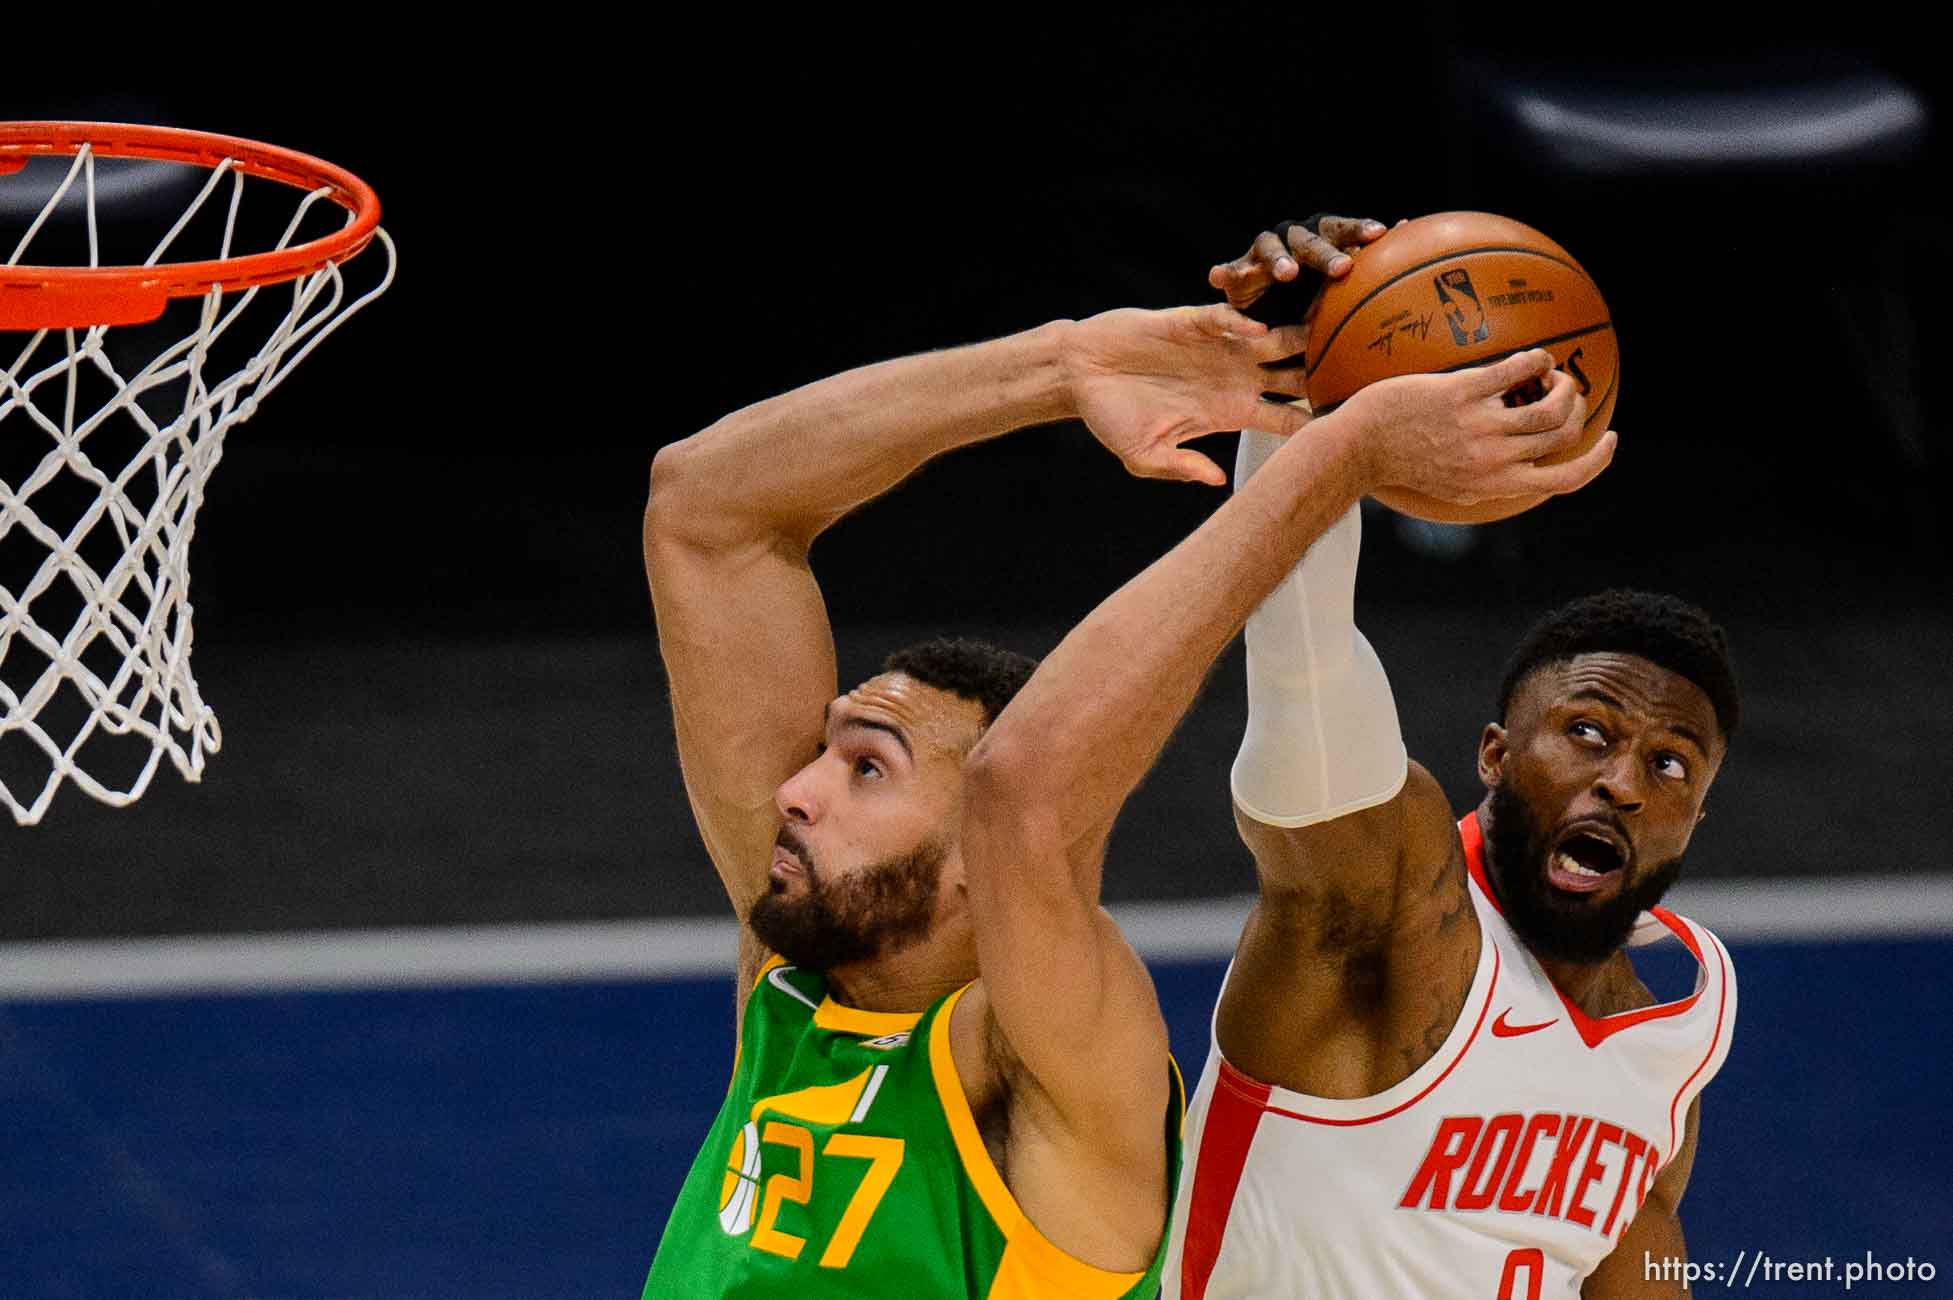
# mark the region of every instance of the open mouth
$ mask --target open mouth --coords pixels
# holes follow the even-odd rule
[[[1624,845],[1610,828],[1584,826],[1570,830],[1557,842],[1548,858],[1548,874],[1550,882],[1559,889],[1579,893],[1590,893],[1601,889],[1621,874],[1626,864],[1627,856]]]

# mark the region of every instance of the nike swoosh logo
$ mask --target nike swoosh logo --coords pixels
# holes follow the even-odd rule
[[[1495,1021],[1492,1027],[1493,1035],[1500,1037],[1514,1037],[1538,1031],[1557,1023],[1557,1018],[1535,1024],[1521,1025],[1510,1025],[1507,1021],[1511,1008],[1506,1008]]]
[[[796,967],[783,965],[776,967],[768,973],[767,982],[777,989],[815,1011],[819,1010],[819,1005],[802,993],[785,979],[786,972]]]

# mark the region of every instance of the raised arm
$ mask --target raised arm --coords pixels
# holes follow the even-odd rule
[[[778,818],[772,800],[778,785],[815,754],[825,707],[836,692],[835,655],[827,612],[806,556],[814,537],[849,511],[894,486],[934,455],[1026,426],[1077,415],[1080,391],[1092,394],[1092,430],[1133,474],[1223,482],[1218,466],[1180,443],[1214,429],[1201,405],[1215,362],[1178,346],[1203,308],[1172,312],[1114,312],[1080,325],[1065,320],[995,341],[868,366],[744,408],[656,455],[644,530],[645,558],[671,690],[679,754],[689,797],[706,848],[741,919],[764,888]],[[1156,346],[1126,359],[1139,368],[1113,378],[1100,369],[1106,358],[1069,346],[1079,328],[1123,330]],[[1300,350],[1300,335],[1291,330],[1268,345],[1284,355]],[[750,943],[742,953],[742,975],[758,964]]]
[[[1215,658],[1309,546],[1364,493],[1386,484],[1415,481],[1448,500],[1483,499],[1527,481],[1548,492],[1571,491],[1605,467],[1613,442],[1604,438],[1591,455],[1550,470],[1528,463],[1577,437],[1582,411],[1568,381],[1557,375],[1547,399],[1531,407],[1507,408],[1499,395],[1549,371],[1551,356],[1532,351],[1493,366],[1449,375],[1409,377],[1374,386],[1278,446],[1260,472],[1191,536],[1105,602],[1059,645],[980,742],[967,765],[963,843],[981,970],[992,1014],[1011,1051],[1070,1123],[1119,1141],[1121,1091],[1150,1084],[1142,1068],[1156,1023],[1123,1012],[1153,1003],[1145,972],[1098,907],[1102,859],[1111,822],[1186,710]]]
[[[1352,506],[1328,529],[1250,619],[1247,629],[1248,726],[1230,775],[1236,823],[1256,862],[1260,888],[1215,1025],[1228,1060],[1251,1075],[1322,1096],[1373,1096],[1409,1074],[1444,1040],[1469,986],[1480,942],[1452,814],[1436,779],[1406,756],[1389,681],[1378,657],[1354,622],[1354,592],[1361,533],[1360,511]],[[1245,434],[1237,477],[1252,481],[1274,440]]]
[[[1251,1074],[1321,1096],[1355,1097],[1382,1091],[1413,1071],[1443,1039],[1470,984],[1479,938],[1452,814],[1436,780],[1405,753],[1388,677],[1354,620],[1354,590],[1361,535],[1360,510],[1347,505],[1247,622],[1248,728],[1230,776],[1237,827],[1256,860],[1261,888],[1217,1014],[1216,1033],[1231,1062]],[[1265,232],[1243,257],[1215,269],[1209,280],[1237,306],[1249,305],[1281,277],[1281,245]],[[1236,476],[1237,491],[1279,460],[1276,438],[1244,433]],[[1555,373],[1547,400],[1583,419],[1585,412],[1563,375]],[[1307,233],[1289,229],[1290,248]],[[1361,237],[1382,234],[1374,224]]]
[[[656,454],[642,540],[662,652],[670,683],[678,749],[688,795],[706,848],[741,919],[764,887],[771,845],[779,825],[772,798],[778,785],[812,756],[821,735],[823,711],[836,692],[835,650],[824,601],[808,563],[808,547],[823,530],[944,451],[1067,415],[1059,346],[1065,326],[1058,323],[996,341],[869,366],[749,406]]]

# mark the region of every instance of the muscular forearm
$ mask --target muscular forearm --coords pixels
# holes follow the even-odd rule
[[[1053,653],[979,746],[978,760],[1024,773],[1026,794],[1056,801],[1059,829],[1095,896],[1099,837],[1153,761],[1192,701],[1214,660],[1309,546],[1357,500],[1368,487],[1353,428],[1334,415],[1318,420],[1292,439],[1203,526],[1097,608]]]
[[[930,459],[946,451],[1031,425],[1056,421],[1072,415],[1060,348],[1068,322],[1056,322],[998,340],[871,365],[822,380],[734,412],[693,437],[663,449],[654,468],[652,509],[668,524],[715,542],[779,537],[805,544],[846,513],[887,491]]]

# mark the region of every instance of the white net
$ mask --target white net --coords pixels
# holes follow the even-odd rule
[[[193,633],[188,561],[198,512],[230,427],[246,419],[320,342],[392,283],[395,248],[383,230],[376,236],[385,256],[361,259],[374,283],[356,292],[334,264],[285,283],[208,294],[174,305],[155,325],[0,332],[0,607],[0,797],[21,825],[38,823],[65,781],[109,805],[125,806],[145,793],[165,753],[185,779],[197,782],[222,733],[190,670]],[[205,258],[287,247],[312,225],[353,218],[321,189],[307,192],[250,177],[227,160],[215,167],[142,264],[185,259],[186,230],[218,242]],[[97,159],[86,146],[72,159],[46,160],[67,170],[32,215],[5,265],[54,264],[36,245],[71,239],[75,255],[66,265],[101,266],[104,223],[98,221]],[[291,208],[268,219],[265,244],[240,246],[250,190],[252,205]],[[15,180],[0,176],[0,194]]]

